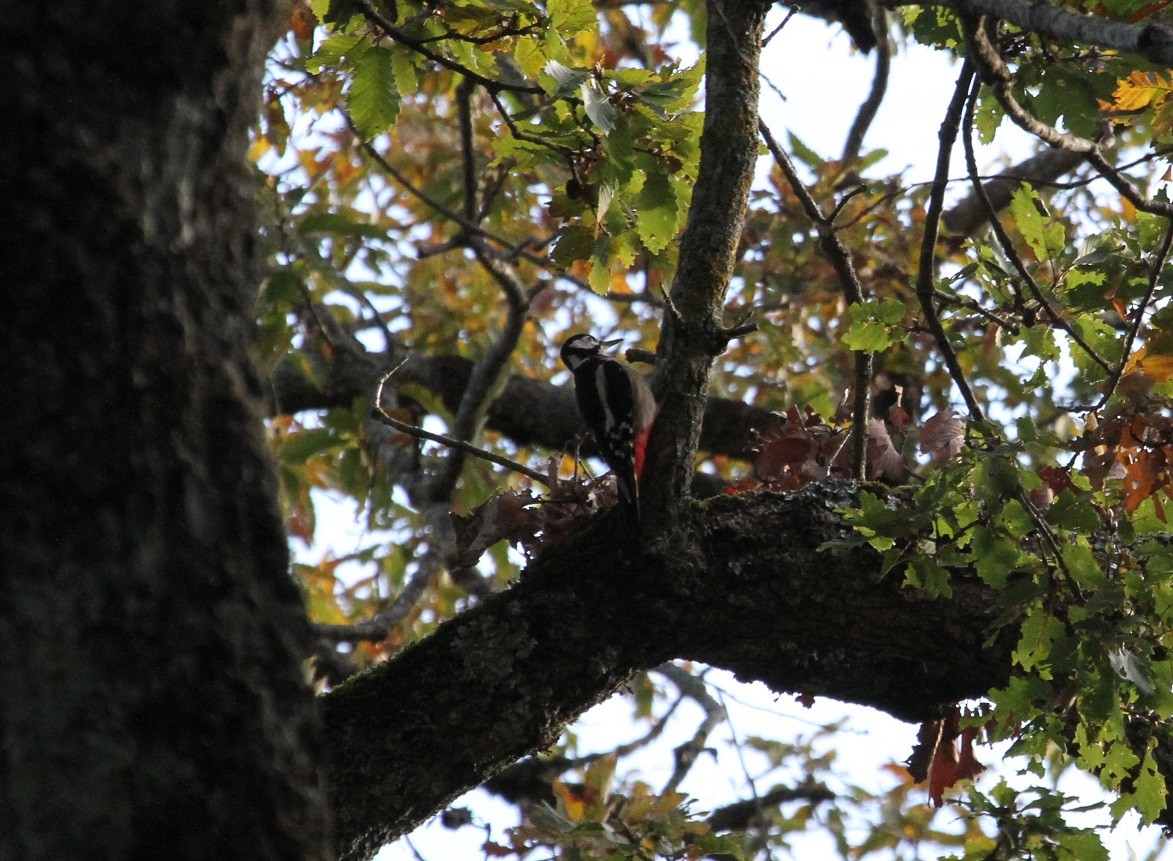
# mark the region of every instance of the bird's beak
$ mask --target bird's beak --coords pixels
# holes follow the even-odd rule
[[[612,347],[623,342],[624,338],[619,338],[612,340],[601,342],[602,346],[607,347]]]

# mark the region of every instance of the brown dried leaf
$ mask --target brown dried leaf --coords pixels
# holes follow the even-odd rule
[[[909,471],[899,451],[894,444],[884,422],[879,419],[871,419],[868,423],[869,440],[868,447],[868,470],[871,477],[885,479],[891,481],[898,481],[906,476]]]
[[[934,464],[940,465],[958,455],[964,446],[965,421],[950,408],[938,412],[928,419],[921,428],[919,445],[922,452],[929,455]]]

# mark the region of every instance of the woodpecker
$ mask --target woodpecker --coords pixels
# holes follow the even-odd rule
[[[644,377],[629,365],[601,353],[602,347],[614,345],[620,341],[601,342],[589,334],[575,334],[561,346],[561,358],[574,376],[578,408],[604,459],[617,477],[620,505],[631,509],[639,518],[639,489],[647,443],[656,415],[657,406],[650,388]]]

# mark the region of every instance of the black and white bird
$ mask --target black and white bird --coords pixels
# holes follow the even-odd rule
[[[586,333],[573,335],[561,346],[561,358],[574,376],[578,409],[598,447],[600,454],[617,477],[620,505],[629,508],[639,517],[639,490],[647,444],[657,411],[655,399],[645,378],[627,363],[602,354],[602,348],[618,344],[619,340],[603,342]]]

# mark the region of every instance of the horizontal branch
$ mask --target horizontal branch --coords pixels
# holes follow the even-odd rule
[[[517,445],[534,446],[554,451],[562,450],[584,433],[571,388],[558,386],[518,374],[511,375],[488,411],[487,428],[501,434]],[[382,376],[390,367],[389,361],[377,353],[358,358],[343,351],[331,350],[329,359],[313,360],[320,366],[312,381],[294,361],[281,364],[270,381],[270,410],[275,414],[353,406],[356,398],[372,398]],[[767,426],[771,411],[727,399],[709,396],[704,416],[700,446],[703,451],[748,460],[754,431]],[[397,386],[412,385],[421,386],[441,399],[447,409],[455,413],[470,378],[473,361],[454,355],[429,356],[413,353],[391,381]]]
[[[1085,162],[1084,156],[1061,149],[1047,149],[1022,161],[999,174],[983,181],[982,186],[993,209],[998,213],[1009,206],[1013,194],[1024,183],[1035,185],[1045,185],[1074,170]],[[960,244],[960,240],[971,235],[988,222],[988,211],[977,193],[971,193],[943,214],[942,223],[947,233],[946,239],[952,244]]]
[[[623,525],[605,516],[531,565],[517,584],[440,627],[437,632],[392,660],[350,680],[323,698],[325,758],[337,809],[340,855],[348,859],[367,858],[383,843],[409,831],[461,793],[481,783],[521,757],[553,744],[566,724],[617,690],[632,674],[678,657],[725,668],[744,681],[759,680],[778,691],[823,695],[873,706],[907,720],[921,720],[958,699],[978,696],[1007,677],[1013,632],[987,646],[996,597],[973,577],[956,577],[951,600],[929,599],[879,574],[879,557],[867,548],[819,552],[820,545],[852,535],[835,510],[856,502],[851,484],[829,483],[788,496],[765,494],[724,497],[693,507],[666,545],[649,547],[634,557],[614,532]]]
[[[1049,3],[1029,0],[925,0],[917,5],[951,7],[965,16],[990,16],[1006,21],[1026,30],[1066,43],[1072,42],[1136,54],[1164,67],[1173,66],[1173,28],[1161,22],[1134,25],[1112,21],[1090,15],[1082,15]]]

